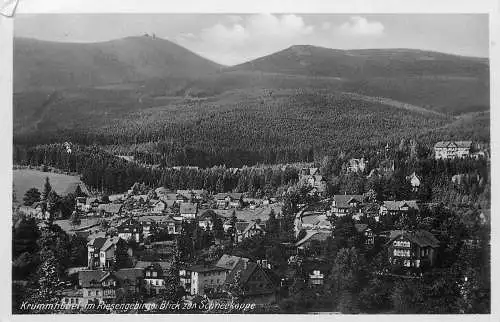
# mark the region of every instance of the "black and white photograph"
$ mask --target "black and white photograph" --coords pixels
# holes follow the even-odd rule
[[[6,258],[11,315],[58,314],[317,314],[354,315],[438,314],[445,315],[492,314],[492,267],[492,145],[490,136],[491,84],[491,16],[487,13],[235,12],[170,13],[166,12],[16,13],[12,23],[12,117],[8,122],[13,134],[7,138],[10,180],[3,180],[12,196],[5,226],[11,231],[11,258]]]

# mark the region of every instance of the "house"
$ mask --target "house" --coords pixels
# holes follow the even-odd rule
[[[165,223],[168,234],[174,235],[178,235],[181,234],[182,230],[182,221],[173,219],[174,218],[170,218]]]
[[[191,276],[190,280],[191,282],[190,295],[198,295],[202,296],[212,291],[222,290],[224,284],[226,279],[226,269],[215,265],[208,265],[196,265],[189,267],[188,271],[191,272]]]
[[[420,178],[417,176],[415,172],[412,173],[412,174],[406,177],[406,181],[407,179],[410,183],[412,187],[412,191],[416,192],[419,189],[421,182]]]
[[[196,189],[192,189],[190,190],[177,190],[177,194],[182,196],[188,201],[194,202],[195,201],[199,201],[202,199],[203,195],[207,193],[206,190],[201,189],[197,190]]]
[[[164,213],[167,209],[168,207],[166,202],[162,200],[155,200],[150,203],[150,204],[152,207],[151,212],[154,214],[160,214]]]
[[[186,203],[191,202],[191,199],[190,198],[185,196],[185,195],[180,194],[176,194],[176,197],[175,202],[178,204]]]
[[[191,291],[191,278],[192,272],[188,269],[190,268],[183,267],[179,270],[180,286],[182,287],[188,292],[190,293]]]
[[[326,190],[326,181],[320,173],[318,168],[304,168],[300,171],[299,176],[299,182],[300,184],[309,186],[313,188],[316,192],[320,193],[324,193]]]
[[[165,203],[169,208],[173,206],[175,204],[177,204],[177,194],[175,193],[168,193],[160,195],[159,194],[159,199]]]
[[[309,274],[309,281],[308,279],[309,285],[314,287],[316,286],[320,286],[324,284],[324,274],[322,274],[320,270],[313,270],[311,274]]]
[[[462,158],[470,156],[472,151],[472,141],[440,141],[435,144],[434,149],[435,159],[443,159]]]
[[[142,269],[130,268],[115,271],[93,270],[80,271],[78,274],[79,285],[81,289],[82,295],[81,301],[82,305],[104,303],[112,303],[120,294],[128,294],[139,293],[141,285],[143,285],[143,279],[144,273]]]
[[[331,206],[331,214],[337,216],[344,216],[350,213],[359,212],[363,203],[364,197],[361,195],[334,195]]]
[[[135,268],[139,268],[144,270],[144,279],[146,291],[149,295],[156,295],[162,293],[166,287],[165,282],[165,278],[168,274],[172,263],[164,261],[156,262],[152,262],[138,261],[135,266]]]
[[[242,266],[244,262],[249,262],[249,259],[247,258],[224,254],[217,262],[215,265],[218,267],[226,269],[229,273],[233,272],[233,270],[237,268]]]
[[[388,215],[386,214],[395,215],[399,215],[407,213],[411,210],[418,211],[419,207],[417,203],[417,200],[404,200],[400,201],[384,201],[379,210],[379,215]]]
[[[332,237],[332,233],[330,232],[310,231],[306,231],[306,234],[302,239],[295,243],[295,247],[296,247],[298,253],[306,251],[312,247],[314,243],[327,241],[328,237]]]
[[[151,235],[152,235],[157,232],[158,228],[158,225],[156,220],[150,217],[140,217],[139,222],[142,227],[143,237],[146,238]]]
[[[355,158],[351,159],[350,159],[347,164],[347,172],[353,172],[355,173],[360,172],[364,172],[368,164],[368,161],[363,158],[359,159],[353,159]]]
[[[74,305],[79,306],[83,305],[83,293],[82,289],[78,289],[72,288],[70,289],[64,289],[61,293],[61,304],[66,306],[69,305],[73,306]]]
[[[243,205],[243,194],[241,193],[230,193],[228,194],[229,202],[228,207],[231,208],[241,208]]]
[[[114,264],[116,257],[116,251],[120,244],[124,245],[125,241],[119,237],[108,237],[102,246],[99,251],[99,266],[102,268],[110,268]],[[130,256],[130,251],[129,254]]]
[[[120,216],[122,212],[123,205],[120,203],[110,203],[106,204],[99,204],[97,208],[97,210],[101,215],[108,216]]]
[[[173,241],[162,241],[152,242],[150,245],[156,254],[162,256],[162,255],[166,256],[170,256],[175,253],[176,249],[177,249],[177,245],[175,240],[171,240]]]
[[[295,225],[295,236],[297,237],[301,230],[321,231],[332,232],[333,227],[330,221],[329,221],[325,212],[313,211],[298,212],[300,213],[296,216]]]
[[[355,227],[358,233],[362,234],[364,236],[365,244],[365,245],[369,246],[373,246],[374,244],[374,236],[372,231],[368,226],[367,224],[355,224]]]
[[[237,241],[240,242],[244,239],[252,237],[256,235],[261,235],[265,233],[263,227],[255,222],[251,221],[253,222],[236,222]]]
[[[75,200],[76,204],[75,205],[76,209],[81,211],[85,211],[86,202],[86,198],[84,197],[76,197]]]
[[[242,296],[245,302],[250,302],[260,304],[268,304],[276,301],[277,287],[276,279],[272,278],[272,272],[264,267],[256,263],[248,261],[242,262],[242,266],[235,269],[231,272],[229,272],[225,282],[228,284],[233,283],[239,275],[239,280],[241,284],[243,292]]]
[[[390,263],[394,265],[399,265],[402,267],[412,267],[419,268],[423,266],[433,266],[436,258],[439,242],[433,234],[425,230],[409,231],[396,230],[390,232],[390,238],[388,244],[388,258]]]
[[[243,203],[243,194],[241,193],[219,193],[214,196],[215,201],[216,199],[217,208],[220,209],[234,208],[238,208],[242,207]]]
[[[204,212],[198,219],[198,226],[206,231],[211,231],[213,228],[214,223],[214,219],[211,213],[209,212]]]
[[[196,219],[197,214],[198,210],[198,205],[193,203],[185,202],[187,203],[181,203],[180,206],[180,216],[184,219],[188,220],[192,220]]]
[[[35,208],[34,207],[26,206],[19,206],[17,210],[18,210],[19,214],[21,214],[27,217],[34,218],[40,220],[46,220],[50,218],[50,214],[48,211],[44,211],[42,206],[39,206]]]
[[[135,240],[138,243],[142,241],[143,239],[143,227],[140,222],[135,219],[131,218],[129,218],[120,224],[117,228],[118,236],[123,239],[127,241],[131,239]]]
[[[225,209],[229,206],[228,205],[227,195],[223,193],[219,193],[214,196],[214,197],[218,209]]]
[[[101,267],[100,258],[100,251],[107,239],[106,237],[98,237],[91,240],[87,243],[88,253],[88,268],[91,269],[95,269],[99,267]]]
[[[174,194],[174,192],[173,191],[168,189],[164,187],[159,187],[154,190],[157,196],[160,197],[162,195],[170,194]]]

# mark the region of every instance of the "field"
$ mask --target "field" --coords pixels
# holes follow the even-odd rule
[[[14,190],[17,198],[17,202],[22,203],[23,196],[25,195],[26,191],[33,187],[37,188],[42,193],[46,177],[49,178],[52,188],[60,195],[64,195],[69,186],[80,181],[80,177],[62,174],[26,169],[20,169],[18,170],[13,170],[13,180]]]

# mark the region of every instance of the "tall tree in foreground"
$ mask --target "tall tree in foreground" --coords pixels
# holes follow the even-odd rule
[[[48,196],[49,198],[49,194],[52,190],[52,186],[51,185],[48,177],[46,177],[42,194],[42,199],[43,201],[47,201]]]
[[[24,205],[28,206],[32,206],[35,203],[40,201],[41,199],[41,194],[37,188],[31,188],[26,192],[24,197],[23,200]]]

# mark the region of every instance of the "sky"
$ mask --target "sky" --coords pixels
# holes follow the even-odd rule
[[[312,45],[340,49],[389,48],[409,48],[436,51],[468,56],[489,57],[489,23],[487,14],[359,14],[354,14],[18,14],[15,19],[14,32],[15,37],[25,37],[64,42],[99,42],[147,33],[172,41],[218,63],[229,65],[237,64],[281,50],[293,45]]]

